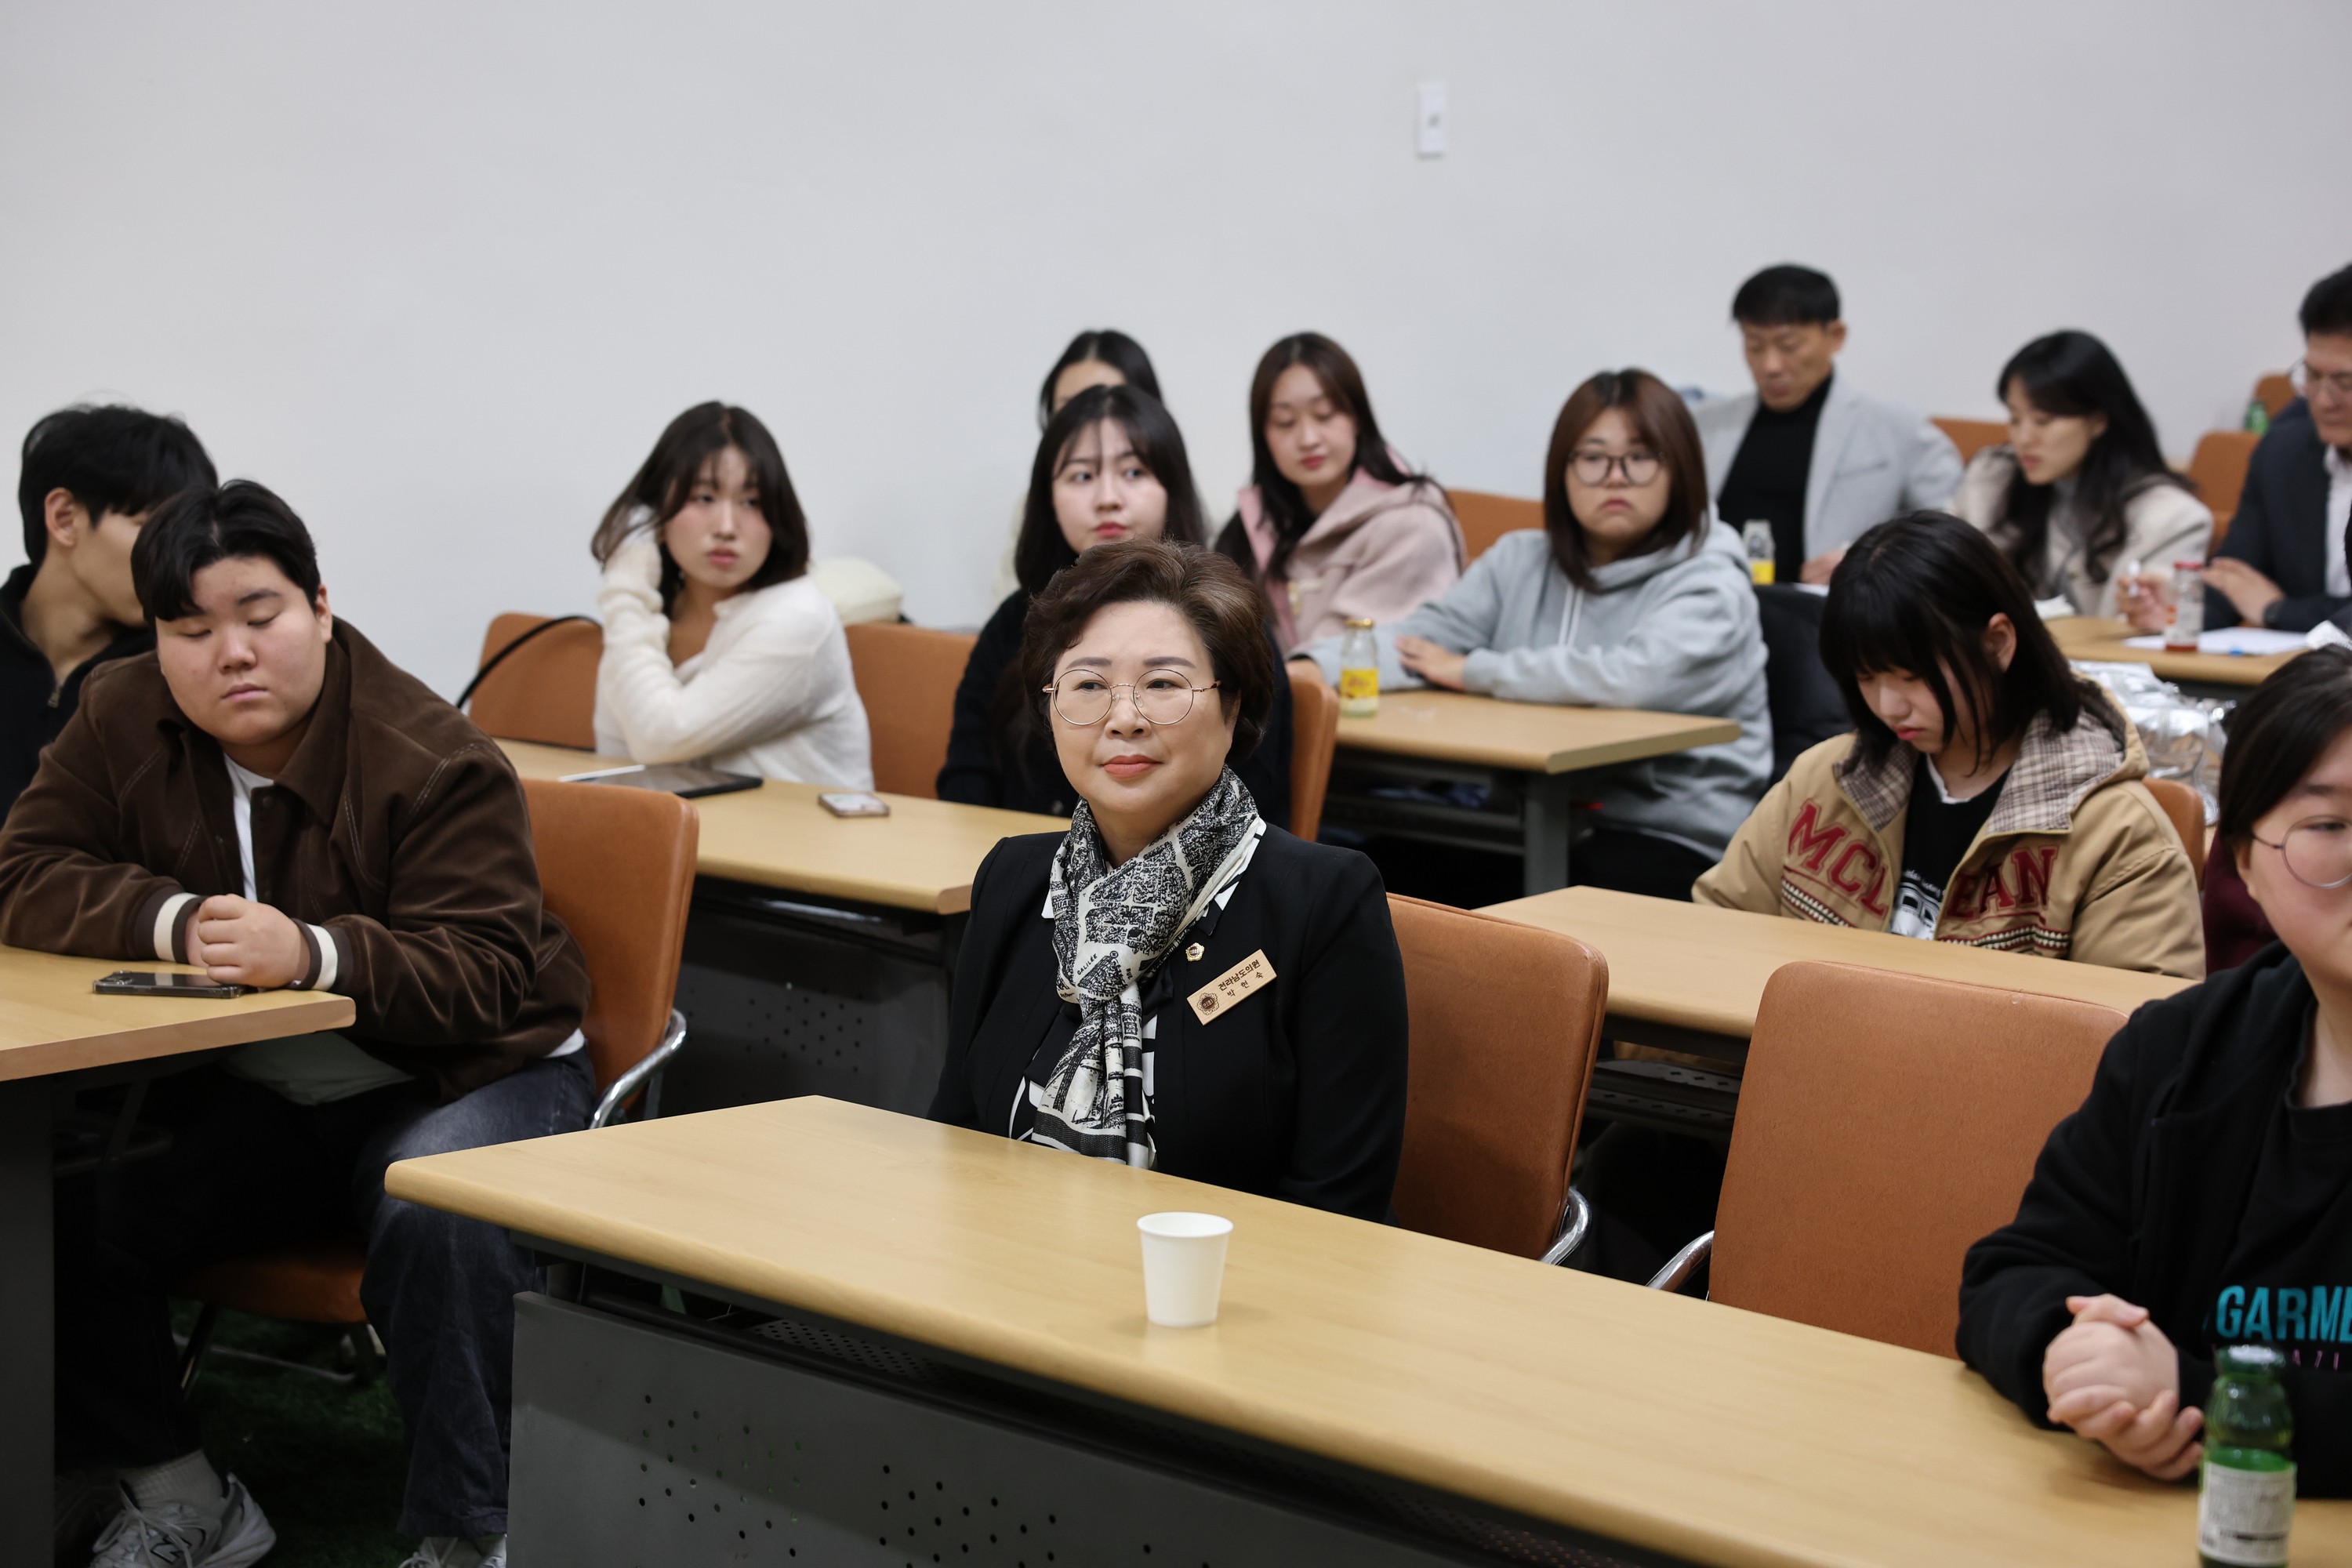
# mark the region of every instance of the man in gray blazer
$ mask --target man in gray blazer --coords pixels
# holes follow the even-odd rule
[[[1826,584],[1846,545],[1872,526],[1908,510],[1948,507],[1959,484],[1963,467],[1955,446],[1932,422],[1907,409],[1862,394],[1833,374],[1833,361],[1847,335],[1834,283],[1824,273],[1784,264],[1766,268],[1744,283],[1732,302],[1757,394],[1701,401],[1692,410],[1704,446],[1708,482],[1720,519],[1737,531],[1753,520],[1770,523],[1775,540],[1776,581]]]

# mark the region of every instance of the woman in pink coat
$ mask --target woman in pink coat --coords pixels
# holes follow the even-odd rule
[[[1237,514],[1220,536],[1219,548],[1248,570],[1267,595],[1279,643],[1286,655],[1341,630],[1350,617],[1392,622],[1446,592],[1460,576],[1465,564],[1465,542],[1444,490],[1425,475],[1412,474],[1382,439],[1356,363],[1337,342],[1311,331],[1280,340],[1260,361],[1250,392],[1255,482],[1239,494]]]

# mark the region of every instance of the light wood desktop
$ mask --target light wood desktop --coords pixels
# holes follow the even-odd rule
[[[2256,686],[2294,655],[2242,656],[2169,651],[2126,647],[2124,638],[2143,635],[2121,619],[2066,616],[2045,623],[2061,648],[2070,660],[2144,664],[2164,679],[2189,684],[2237,688]]]
[[[50,1561],[53,1372],[52,1223],[52,1101],[66,1092],[48,1079],[99,1069],[133,1069],[140,1063],[289,1036],[348,1026],[356,1016],[351,1000],[328,993],[273,991],[225,999],[101,995],[90,988],[97,978],[119,969],[183,969],[145,960],[97,960],[0,947],[0,1564]]]
[[[2099,1004],[2127,1015],[2142,1003],[2180,991],[2191,982],[2157,974],[2014,954],[1580,886],[1493,906],[1486,913],[1573,935],[1601,951],[1609,963],[1611,1027],[1617,1037],[1674,1048],[1745,1049],[1767,982],[1781,965],[1802,960],[1844,963]]]
[[[699,870],[704,874],[825,897],[943,915],[969,910],[971,878],[989,851],[1004,837],[1064,830],[1065,819],[899,795],[885,795],[892,814],[883,818],[838,818],[816,802],[825,786],[768,781],[761,788],[700,798]],[[603,767],[626,766],[626,761],[530,742],[503,741],[499,743],[523,777],[549,780]]]
[[[1531,895],[1566,885],[1578,773],[1737,740],[1741,727],[1731,720],[1629,710],[1515,702],[1460,692],[1412,689],[1383,694],[1375,717],[1340,720],[1332,791],[1327,798],[1326,820],[1365,834],[1392,834],[1446,845],[1517,854],[1523,864],[1523,889]],[[1438,778],[1485,786],[1487,803],[1477,808],[1428,797],[1422,788]]]
[[[1958,1363],[1305,1208],[833,1101],[803,1099],[450,1154],[394,1166],[387,1190],[543,1239],[908,1340],[1642,1547],[1719,1564],[2145,1563],[2194,1561],[2195,1492],[2147,1481],[2074,1436],[2039,1431]],[[1157,1330],[1144,1321],[1136,1217],[1165,1209],[1204,1209],[1234,1221],[1220,1323],[1206,1330]],[[2352,1552],[2352,1506],[2305,1502],[2294,1525],[2296,1562],[2344,1561]]]
[[[121,969],[187,969],[144,960],[94,960],[0,947],[0,1081],[48,1076],[347,1026],[356,1016],[352,1001],[329,993],[271,990],[232,999],[145,997],[100,994],[90,989],[96,979]]]
[[[1376,717],[1340,719],[1339,746],[1360,751],[1547,774],[1581,771],[1737,740],[1741,727],[1732,720],[1638,710],[1506,701],[1475,694],[1439,690],[1415,689],[1382,694]]]

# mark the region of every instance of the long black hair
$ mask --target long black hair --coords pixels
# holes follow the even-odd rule
[[[2046,712],[2058,731],[2071,730],[2084,714],[2083,688],[2033,607],[2032,595],[2013,564],[1976,528],[1950,513],[1926,510],[1872,527],[1850,546],[1832,575],[1819,642],[1823,664],[1840,687],[1856,730],[1856,752],[1871,767],[1884,763],[1895,743],[1894,732],[1871,709],[1859,691],[1863,676],[1898,672],[1927,683],[1944,716],[1948,742],[1963,716],[1975,735],[1979,766]],[[2016,630],[2017,648],[2004,671],[1984,647],[1984,632],[1995,615],[2006,615]]]
[[[670,423],[640,468],[605,512],[592,540],[592,552],[600,565],[606,564],[628,537],[642,529],[659,541],[661,526],[683,510],[705,463],[730,447],[741,451],[772,540],[766,560],[741,588],[747,592],[800,577],[808,569],[809,547],[806,521],[777,444],[763,424],[746,409],[711,401],[688,409]],[[683,574],[664,543],[659,592],[667,614],[683,584]]]
[[[1131,336],[1113,329],[1090,329],[1080,331],[1069,342],[1045,378],[1038,397],[1038,420],[1042,428],[1053,417],[1055,390],[1063,373],[1074,365],[1091,362],[1103,363],[1118,372],[1124,382],[1150,395],[1155,400],[1160,398],[1160,390],[1152,363],[1144,349]]]
[[[2075,506],[2088,520],[2084,541],[2087,573],[2094,584],[2106,582],[2129,530],[2125,510],[2129,500],[2153,485],[2168,483],[2189,489],[2189,481],[2169,470],[2152,423],[2119,363],[2101,341],[2086,331],[2064,330],[2036,339],[2016,353],[2000,373],[1995,394],[2005,401],[2012,387],[2042,414],[2063,417],[2105,416],[2105,427],[2091,445],[2076,472]],[[2009,483],[1996,532],[2011,561],[2039,591],[2052,591],[2057,584],[2041,582],[2054,485],[2030,483],[2020,466]]]
[[[1014,554],[1014,568],[1022,591],[1034,598],[1054,575],[1078,557],[1060,528],[1054,503],[1055,482],[1069,447],[1080,433],[1102,422],[1116,425],[1126,436],[1135,455],[1168,493],[1163,537],[1183,543],[1201,545],[1206,537],[1202,515],[1181,430],[1155,395],[1131,382],[1126,384],[1098,385],[1081,392],[1047,420],[1035,452]]]
[[[1217,546],[1262,584],[1283,576],[1298,542],[1316,521],[1301,492],[1276,467],[1265,433],[1274,388],[1283,373],[1294,365],[1305,365],[1337,412],[1351,417],[1357,433],[1351,474],[1364,471],[1382,482],[1400,485],[1429,482],[1426,475],[1410,473],[1396,463],[1378,426],[1359,367],[1343,348],[1321,333],[1303,332],[1282,339],[1266,351],[1255,370],[1249,395],[1254,484],[1276,543],[1263,574],[1238,517],[1227,525]]]

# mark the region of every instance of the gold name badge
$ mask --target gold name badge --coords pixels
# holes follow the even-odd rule
[[[1276,975],[1263,950],[1258,950],[1189,997],[1189,1003],[1197,1018],[1204,1024],[1214,1021],[1253,993],[1270,984]]]

